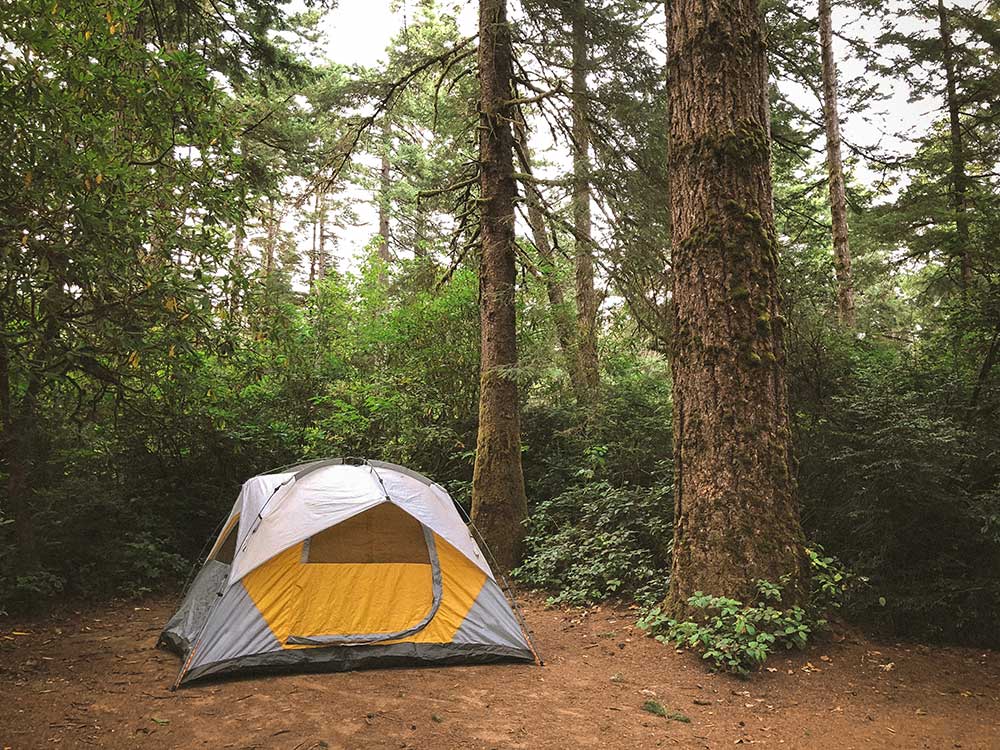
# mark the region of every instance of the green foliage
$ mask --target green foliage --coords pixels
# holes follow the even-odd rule
[[[661,622],[654,616],[641,622],[642,626],[652,630],[662,630],[662,634],[656,636],[658,640],[674,643],[698,651],[718,669],[747,677],[764,662],[775,648],[803,648],[813,630],[800,606],[780,610],[764,602],[746,604],[734,599],[697,594],[688,600],[689,606],[706,612],[705,622],[691,620],[679,621],[671,619]]]
[[[163,540],[145,536],[134,538],[129,538],[120,542],[122,551],[111,568],[114,579],[124,582],[118,589],[118,593],[132,596],[136,596],[160,589],[166,584],[172,583],[189,571],[190,564],[187,559],[164,548]],[[109,562],[103,561],[102,568]]]
[[[809,554],[813,587],[810,603],[806,608],[798,606],[782,607],[782,586],[762,580],[756,581],[756,596],[749,602],[698,592],[687,600],[688,606],[704,614],[693,619],[680,621],[669,618],[658,605],[647,611],[637,624],[663,642],[668,642],[697,651],[717,669],[747,677],[764,663],[770,654],[779,649],[804,648],[811,636],[827,625],[823,615],[829,608],[837,607],[845,592],[850,576],[835,559],[824,556],[821,550],[810,549]]]
[[[647,712],[662,717],[666,717],[667,712],[664,706],[657,701],[651,699],[644,701],[642,709]]]
[[[61,592],[65,582],[57,575],[45,570],[36,570],[20,575],[0,578],[0,614],[6,614],[10,611],[29,610],[37,608]]]
[[[816,543],[806,549],[811,576],[810,610],[818,612],[829,612],[840,608],[846,593],[857,585],[867,583],[867,579],[857,577],[851,572],[836,558],[826,555],[822,547]]]
[[[550,603],[583,604],[601,601],[612,596],[633,596],[643,602],[662,597],[665,578],[663,570],[667,557],[665,547],[670,535],[672,501],[668,484],[660,487],[613,487],[605,482],[593,482],[571,488],[551,499],[539,502],[532,512],[526,544],[529,550],[525,563],[513,572],[514,578],[527,585],[556,592],[549,599]]]
[[[658,701],[651,699],[647,699],[642,706],[643,710],[656,716],[683,723],[691,723],[690,717],[678,711],[671,711],[667,709]]]
[[[513,574],[523,584],[553,592],[552,603],[585,604],[616,596],[636,597],[646,603],[662,596],[672,530],[672,478],[670,454],[670,399],[659,358],[635,355],[624,349],[606,355],[606,394],[599,408],[589,415],[581,414],[575,406],[532,404],[524,411],[523,430],[529,450],[525,454],[525,473],[533,488],[524,562]],[[586,431],[578,428],[586,420]]]
[[[853,616],[896,632],[921,637],[958,639],[986,644],[997,642],[992,618],[1000,605],[1000,545],[996,534],[997,436],[995,429],[969,420],[967,386],[952,363],[921,357],[888,357],[884,349],[860,353],[855,361],[853,382],[817,416],[799,418],[800,482],[804,506],[804,521],[810,533],[872,584],[852,590],[845,609]]]

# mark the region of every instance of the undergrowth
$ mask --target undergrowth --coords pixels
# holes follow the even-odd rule
[[[702,658],[711,662],[715,669],[747,677],[764,663],[772,652],[781,649],[803,649],[813,635],[827,627],[826,614],[837,608],[852,577],[834,558],[825,556],[820,548],[807,550],[811,569],[811,596],[808,606],[783,606],[782,598],[784,581],[777,584],[763,580],[755,581],[755,597],[748,602],[699,592],[688,599],[688,605],[704,614],[699,618],[679,621],[670,617],[658,606],[646,612],[637,624],[660,641],[691,649],[702,654]]]
[[[669,557],[668,543],[662,541],[670,538],[672,501],[669,482],[654,487],[612,486],[608,482],[597,481],[570,488],[551,499],[539,503],[529,521],[526,562],[512,572],[515,579],[531,587],[556,592],[547,600],[551,604],[586,605],[615,596],[629,597],[646,605],[663,598]]]

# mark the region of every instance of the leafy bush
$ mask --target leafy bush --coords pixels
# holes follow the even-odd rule
[[[872,583],[870,587],[854,587],[845,603],[845,611],[857,621],[902,635],[994,645],[1000,642],[995,624],[1000,605],[1000,537],[997,533],[998,437],[992,430],[976,431],[964,417],[968,395],[952,372],[938,363],[908,357],[886,363],[881,354],[860,357],[851,386],[833,399],[821,417],[799,415],[800,482],[805,530]]]
[[[867,584],[868,578],[855,576],[836,557],[828,556],[820,545],[814,543],[806,549],[811,574],[810,611],[824,613],[841,608],[846,594],[857,588],[856,584]]]
[[[181,578],[190,570],[191,564],[183,557],[165,549],[162,540],[146,537],[125,541],[122,545],[122,551],[118,564],[118,580],[122,582],[118,587],[118,593],[130,596],[136,596],[153,591]]]
[[[680,621],[670,618],[657,606],[643,615],[638,624],[662,642],[668,642],[697,651],[717,669],[746,677],[763,664],[775,649],[804,648],[812,634],[827,626],[823,615],[826,608],[838,606],[851,576],[832,558],[823,556],[821,551],[809,550],[813,589],[809,607],[782,607],[782,586],[761,580],[756,582],[756,596],[748,603],[722,596],[715,596],[698,592],[687,600],[690,606],[704,613],[699,619]]]
[[[61,592],[65,582],[61,577],[49,571],[40,569],[30,573],[4,578],[0,577],[0,615],[7,614],[7,607],[12,611],[36,609],[39,604]]]
[[[661,357],[621,347],[605,351],[601,399],[586,408],[558,394],[547,394],[546,399],[528,402],[522,421],[525,451],[524,464],[530,499],[541,498],[530,509],[524,562],[514,573],[516,579],[529,586],[553,592],[549,602],[576,605],[591,603],[613,596],[633,597],[647,604],[662,597],[666,583],[672,525],[671,403],[669,377]]]
[[[665,588],[672,510],[670,483],[668,479],[655,487],[614,487],[604,481],[592,482],[570,488],[550,500],[539,503],[529,521],[526,561],[512,573],[516,579],[527,585],[555,592],[549,602],[578,605],[599,601],[612,596],[632,596],[645,603],[662,598]]]

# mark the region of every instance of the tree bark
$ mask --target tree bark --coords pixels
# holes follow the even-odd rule
[[[961,129],[960,110],[957,94],[957,78],[956,74],[950,22],[944,0],[938,0],[938,11],[943,60],[946,76],[946,97],[949,114],[952,201],[959,244],[960,270],[961,285],[964,290],[972,283],[972,264],[970,250],[970,239],[969,222],[966,210],[967,179],[963,137]]]
[[[0,453],[8,471],[5,510],[13,520],[15,546],[17,550],[17,568],[20,573],[34,573],[42,567],[35,533],[34,496],[39,470],[44,468],[48,460],[48,447],[39,425],[38,402],[45,385],[45,374],[51,367],[38,367],[42,363],[51,365],[56,355],[53,350],[60,333],[60,323],[57,311],[63,307],[64,271],[63,261],[50,252],[49,259],[53,275],[45,280],[46,290],[40,302],[38,323],[42,333],[30,359],[35,365],[28,370],[24,389],[19,398],[12,391],[9,367],[9,352],[3,347],[3,363],[0,372],[4,394],[1,401],[3,423],[0,438]]]
[[[278,213],[275,198],[269,198],[269,207],[266,232],[264,267],[265,278],[269,279],[274,272],[281,219]]]
[[[480,230],[481,236],[480,291],[481,349],[479,422],[473,482],[472,520],[502,569],[509,569],[519,560],[527,507],[521,462],[518,388],[512,372],[516,365],[514,206],[516,190],[513,167],[512,104],[512,58],[510,30],[506,15],[506,0],[480,0],[478,65],[480,84],[479,150],[480,170]]]
[[[579,393],[589,399],[595,397],[599,383],[599,373],[596,334],[597,298],[594,286],[594,266],[591,213],[590,164],[589,155],[590,141],[587,75],[589,68],[589,46],[586,21],[586,0],[574,0],[572,20],[572,137],[574,142],[573,161],[573,211],[575,246],[577,325],[576,349],[579,375],[584,387]]]
[[[14,543],[17,550],[17,566],[20,572],[31,572],[38,569],[39,563],[31,504],[31,488],[29,482],[30,448],[31,442],[29,438],[36,422],[30,408],[34,400],[30,390],[15,414],[15,399],[12,395],[9,368],[9,358],[6,346],[0,340],[0,434],[0,455],[7,472],[6,497],[3,506],[4,513],[14,520]],[[38,389],[33,387],[29,383],[29,389]]]
[[[308,283],[310,294],[314,291],[318,270],[318,231],[320,204],[320,195],[318,190],[314,196],[314,214],[312,224],[312,238],[309,260],[309,276]]]
[[[829,189],[832,224],[832,237],[834,253],[834,264],[838,287],[838,316],[842,325],[853,326],[855,322],[854,291],[852,277],[845,185],[841,149],[841,139],[838,106],[837,70],[833,52],[832,0],[819,0],[819,27],[822,63],[822,83]]]
[[[675,0],[668,23],[673,274],[674,354],[672,361],[674,404],[675,516],[672,570],[666,608],[679,618],[696,615],[686,602],[696,591],[751,599],[758,579],[786,583],[786,602],[802,602],[808,595],[808,578],[793,470],[787,396],[772,195],[765,41],[757,0]]]
[[[326,193],[320,190],[319,199],[318,255],[318,275],[321,280],[325,279],[329,270],[329,257],[326,250],[326,241],[327,237],[326,226],[326,220],[327,206]]]
[[[234,228],[234,239],[233,252],[229,261],[229,274],[227,304],[227,309],[230,320],[236,321],[240,313],[240,282],[244,276],[243,264],[246,253],[246,234],[242,218]]]
[[[969,415],[965,426],[971,425],[972,420],[978,408],[981,395],[986,388],[989,377],[1000,356],[1000,323],[997,323],[991,342],[979,371],[976,383],[972,392],[969,405]]]
[[[38,570],[41,566],[36,537],[33,503],[34,491],[31,480],[31,467],[34,459],[40,459],[35,453],[37,438],[36,417],[33,397],[24,399],[17,410],[4,425],[4,435],[2,441],[4,462],[7,466],[6,509],[13,520],[14,544],[17,551],[17,570],[22,573],[30,573]]]
[[[383,118],[382,125],[382,135],[383,145],[380,169],[379,216],[379,232],[381,239],[378,250],[378,257],[387,264],[392,260],[389,248],[390,225],[389,220],[389,196],[391,185],[390,181],[391,167],[389,152],[391,145],[391,129],[387,118]]]

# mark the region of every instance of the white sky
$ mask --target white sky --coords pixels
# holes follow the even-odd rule
[[[322,24],[329,40],[327,56],[332,61],[344,64],[374,65],[386,59],[385,50],[391,40],[415,14],[418,3],[412,0],[399,3],[397,10],[391,9],[394,3],[390,0],[338,0],[337,7],[327,13]],[[462,2],[446,2],[437,3],[442,10],[447,9],[458,18],[460,32],[470,35],[475,33],[477,0]]]

